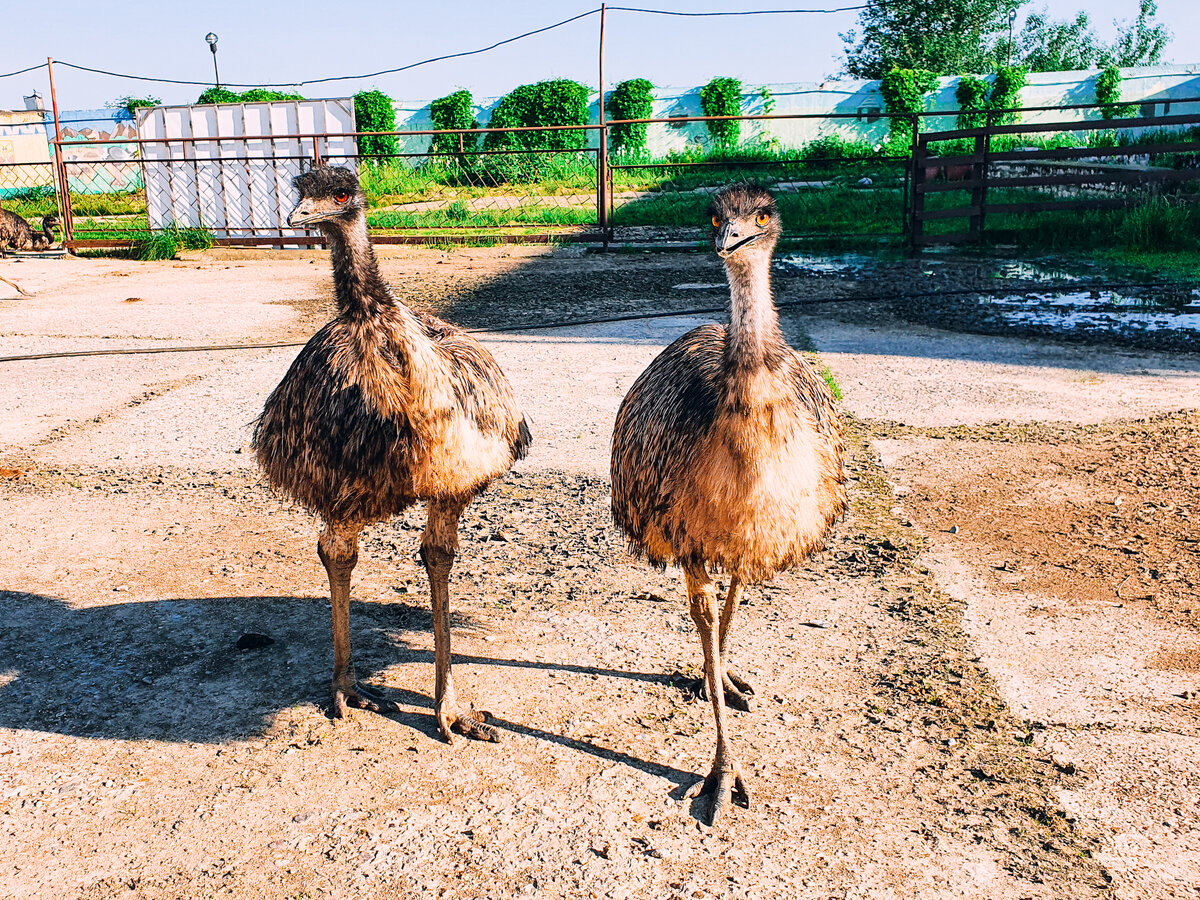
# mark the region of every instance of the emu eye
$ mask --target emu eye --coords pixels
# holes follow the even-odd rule
[[[757,215],[755,220],[757,225],[760,227],[764,227],[768,224],[769,220],[769,215],[765,213],[761,213]]]
[[[719,227],[721,223],[719,217],[713,216],[711,221],[714,227]]]
[[[340,204],[344,204],[348,202],[349,194],[343,193],[335,196],[335,201]]]

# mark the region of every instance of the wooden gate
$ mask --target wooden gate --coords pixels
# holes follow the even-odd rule
[[[932,244],[975,242],[985,236],[1000,240],[1010,228],[994,226],[995,218],[1072,211],[1128,208],[1165,194],[1180,202],[1197,202],[1200,179],[1200,115],[1188,115],[1001,125],[919,134],[913,148],[909,223],[912,248],[917,251]],[[1019,146],[1022,137],[1031,144],[1040,137],[1053,135],[1064,140],[1039,141],[1038,146]]]

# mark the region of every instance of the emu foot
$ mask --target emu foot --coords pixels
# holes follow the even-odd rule
[[[752,684],[733,669],[727,669],[723,676],[723,685],[725,702],[728,707],[748,712],[753,711],[755,690]],[[685,678],[683,682],[683,689],[698,699],[709,699],[706,681],[704,677],[697,678]]]
[[[732,802],[749,809],[749,793],[737,762],[723,761],[718,757],[706,779],[689,788],[685,795],[690,799],[700,798],[702,805],[700,812],[701,819],[711,826],[716,822]]]
[[[452,703],[444,701],[437,705],[437,718],[439,730],[446,742],[453,745],[455,743],[454,732],[472,739],[497,743],[501,742],[500,734],[495,727],[489,724],[487,720],[491,717],[490,713],[475,710],[471,705],[463,709]]]
[[[356,708],[379,713],[398,712],[400,708],[395,702],[386,699],[351,679],[343,684],[334,683],[332,692],[333,696],[332,715],[336,718],[344,718],[348,708]]]

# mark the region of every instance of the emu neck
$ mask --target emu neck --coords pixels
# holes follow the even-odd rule
[[[340,315],[344,317],[369,316],[378,315],[384,308],[394,306],[395,302],[387,285],[380,274],[378,263],[368,236],[365,216],[361,212],[347,223],[337,222],[323,223],[323,230],[330,244],[336,300]]]
[[[724,263],[731,290],[731,311],[725,351],[726,370],[743,372],[768,365],[778,352],[782,339],[770,284],[770,249],[766,247],[728,258]]]

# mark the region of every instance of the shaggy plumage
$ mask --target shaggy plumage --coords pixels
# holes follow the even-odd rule
[[[725,738],[724,703],[750,709],[753,688],[729,668],[725,649],[742,584],[764,579],[797,564],[822,547],[834,522],[845,512],[846,500],[842,427],[829,389],[816,371],[784,342],[770,289],[770,260],[781,229],[777,207],[771,195],[760,187],[740,183],[714,196],[712,212],[716,250],[724,259],[731,290],[730,324],[697,327],[672,343],[638,378],[620,407],[614,429],[611,467],[613,516],[635,552],[659,567],[678,562],[685,570],[692,613],[705,648],[705,689],[713,701],[718,723],[718,752],[706,789],[711,795],[710,818],[719,816],[735,788],[742,799],[746,790]],[[730,574],[730,584],[718,624],[716,592],[708,571],[711,566]]]
[[[56,215],[43,216],[41,232],[34,232],[28,222],[21,216],[9,210],[0,209],[0,254],[7,250],[20,251],[30,250],[41,251],[49,248],[55,240],[54,229],[60,224]]]
[[[253,442],[259,464],[271,484],[326,520],[317,549],[329,575],[334,613],[334,713],[340,716],[347,704],[376,710],[394,707],[355,683],[350,655],[348,620],[349,579],[357,557],[357,537],[362,526],[391,518],[418,500],[429,500],[429,520],[420,549],[431,581],[437,661],[436,704],[440,729],[449,740],[453,730],[494,741],[497,733],[475,712],[457,708],[450,674],[448,578],[457,544],[457,519],[471,499],[523,457],[532,438],[508,382],[490,353],[462,330],[403,305],[382,278],[367,234],[364,202],[355,173],[342,167],[315,167],[294,181],[302,199],[288,220],[295,228],[318,224],[330,243],[338,314],[307,343],[268,400],[256,426]]]

